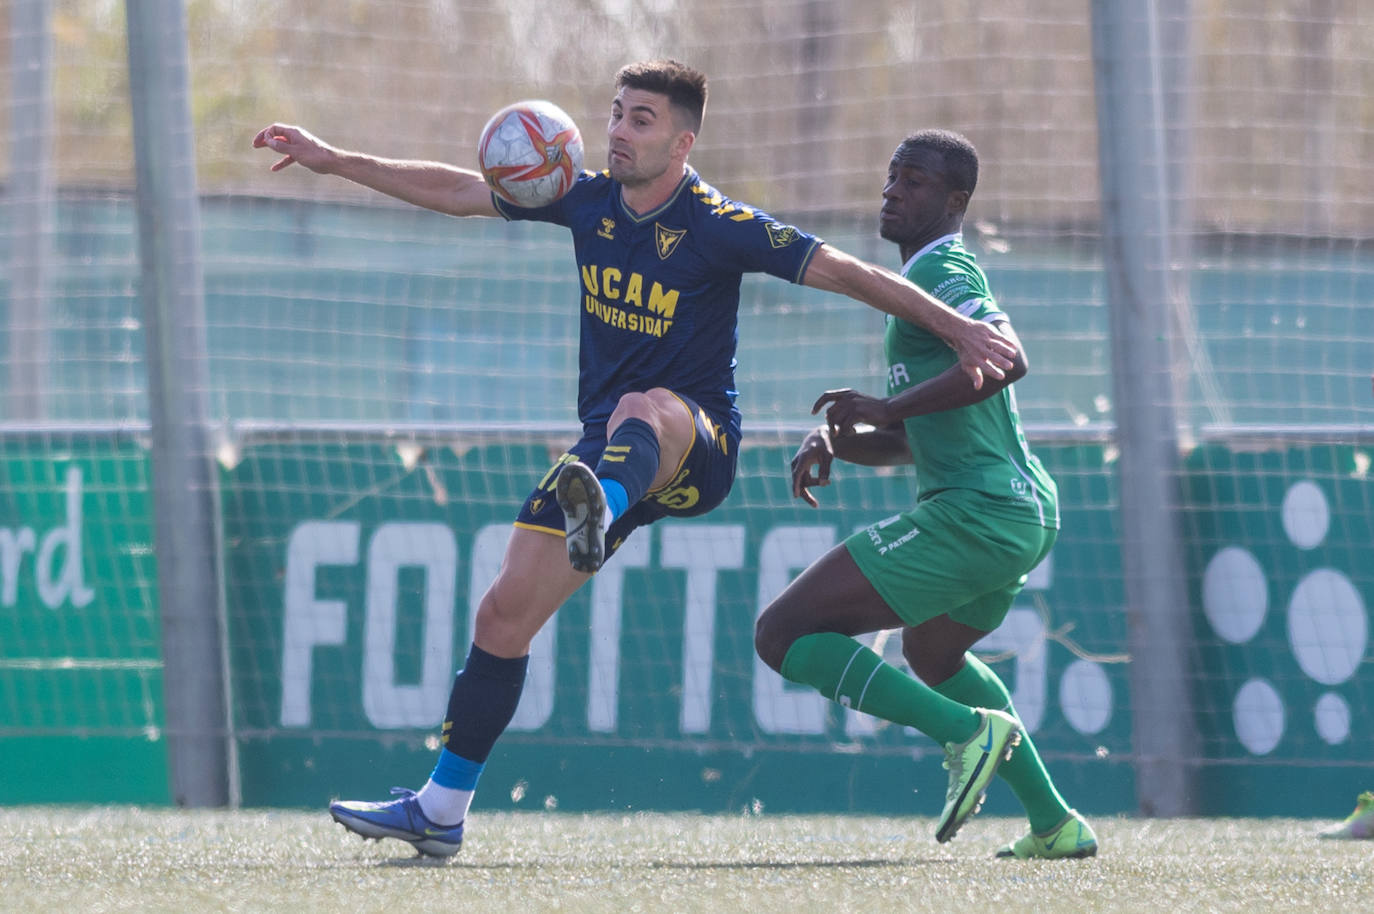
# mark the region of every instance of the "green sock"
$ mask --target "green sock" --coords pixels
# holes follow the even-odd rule
[[[1058,824],[1069,814],[1069,808],[1055,787],[1028,733],[1023,730],[1022,739],[1009,759],[998,768],[998,773],[1009,785],[1025,809],[1033,831],[1044,832]],[[935,690],[948,698],[975,706],[1003,710],[1015,715],[1009,692],[996,673],[969,652],[965,657],[965,665],[957,674],[935,686]]]
[[[942,744],[966,742],[978,729],[982,720],[972,708],[943,696],[916,679],[885,663],[877,654],[850,637],[835,633],[818,633],[801,637],[790,646],[780,669],[785,679],[816,688],[824,696],[845,706],[901,725],[914,727]]]

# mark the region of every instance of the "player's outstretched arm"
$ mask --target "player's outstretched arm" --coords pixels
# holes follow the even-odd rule
[[[298,163],[314,173],[336,175],[417,206],[456,216],[499,216],[481,174],[439,162],[386,159],[332,147],[300,127],[274,123],[259,132],[253,139],[254,148],[268,148],[284,156],[270,168],[275,172]]]
[[[1001,378],[990,379],[980,386],[975,386],[960,365],[953,365],[939,374],[890,397],[874,397],[849,389],[824,391],[813,406],[813,414],[828,404],[826,412],[827,427],[835,446],[833,454],[841,459],[872,465],[882,465],[840,450],[840,443],[863,437],[869,433],[858,430],[865,426],[880,430],[900,431],[904,419],[964,407],[986,400],[1027,374],[1028,367],[1023,348],[1009,321],[999,320],[992,326],[1018,350],[1012,364]],[[903,433],[902,448],[910,458]]]
[[[981,388],[985,376],[1001,379],[1012,365],[1018,349],[1001,334],[987,324],[966,318],[894,272],[861,260],[827,245],[822,245],[815,253],[803,279],[804,285],[844,294],[884,312],[921,326],[944,339],[957,353],[962,369],[972,381],[975,389]]]

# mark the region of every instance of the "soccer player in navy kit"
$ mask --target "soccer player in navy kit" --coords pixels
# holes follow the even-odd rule
[[[317,173],[334,174],[413,204],[453,215],[534,219],[562,224],[572,231],[581,285],[578,407],[584,435],[535,487],[518,514],[503,563],[477,609],[473,646],[453,685],[443,732],[444,746],[430,779],[418,793],[398,789],[401,798],[387,802],[338,801],[329,807],[335,819],[360,835],[408,840],[422,855],[447,856],[458,852],[471,796],[490,751],[517,709],[533,636],[635,527],[669,516],[694,516],[723,502],[733,481],[740,431],[733,376],[740,280],[744,272],[762,272],[848,296],[930,330],[951,345],[975,386],[1011,367],[1016,347],[987,325],[964,317],[890,271],[858,260],[789,225],[722,195],[701,180],[686,161],[701,126],[707,95],[705,75],[672,60],[629,64],[618,73],[608,130],[608,168],[600,174],[585,173],[564,198],[546,208],[518,209],[497,200],[476,172],[439,163],[386,159],[333,148],[298,127],[274,123],[257,134],[252,144],[284,154],[272,170],[298,163]]]

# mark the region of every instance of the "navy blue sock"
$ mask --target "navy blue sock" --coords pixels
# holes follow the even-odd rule
[[[451,692],[446,719],[443,726],[443,742],[450,752],[473,763],[485,763],[495,743],[512,719],[518,704],[526,675],[529,656],[508,659],[497,657],[472,644],[465,666],[456,676]]]
[[[599,479],[612,481],[624,488],[627,510],[643,498],[659,469],[660,448],[658,439],[652,427],[642,419],[630,418],[622,422],[611,437],[595,470]]]

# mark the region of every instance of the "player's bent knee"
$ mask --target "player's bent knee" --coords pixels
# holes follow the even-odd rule
[[[785,631],[786,627],[780,624],[779,615],[770,608],[763,612],[756,621],[754,642],[757,655],[772,669],[780,674],[783,660],[788,650],[798,637],[797,633]]]
[[[656,402],[651,392],[629,392],[622,395],[617,402],[609,421],[613,425],[617,425],[627,419],[636,418],[653,423],[656,406]]]
[[[529,646],[542,623],[531,618],[518,607],[510,606],[501,600],[493,587],[480,601],[473,628],[474,640],[483,650],[501,657],[518,657],[528,653]]]
[[[690,425],[691,411],[686,411],[681,400],[670,389],[658,387],[644,392],[629,392],[621,396],[609,420],[610,426],[617,426],[626,419],[636,418],[646,422],[654,429],[656,434],[662,435],[665,425],[670,424],[679,418],[678,413],[685,413],[686,419]]]
[[[615,412],[625,412],[632,413],[641,412],[651,407],[653,403],[653,399],[647,392],[631,391],[621,395],[617,403]]]
[[[927,684],[933,686],[945,681],[957,674],[963,665],[963,650],[954,653],[927,640],[913,635],[912,630],[908,629],[903,633],[902,644],[904,658],[917,677]]]

